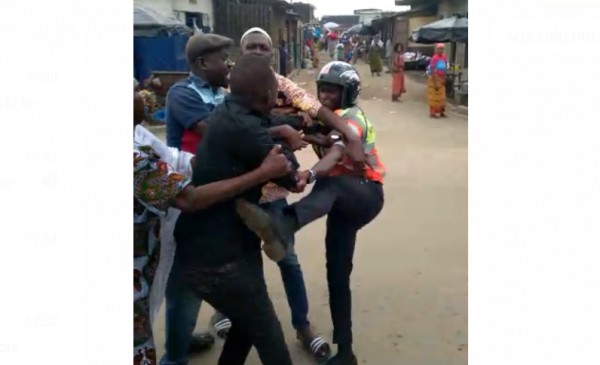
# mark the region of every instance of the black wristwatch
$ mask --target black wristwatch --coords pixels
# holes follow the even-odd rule
[[[307,183],[310,184],[314,183],[316,180],[316,178],[317,176],[315,171],[311,169],[312,170],[308,170],[309,176],[307,180]]]

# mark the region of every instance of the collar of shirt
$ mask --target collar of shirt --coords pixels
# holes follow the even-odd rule
[[[226,94],[224,88],[220,87],[216,89],[216,90],[209,85],[209,83],[200,77],[190,72],[188,79],[188,83],[189,81],[191,86],[196,89],[196,91],[204,95],[202,99],[206,102],[210,101],[213,104],[220,104],[223,100]],[[203,90],[207,90],[211,93],[204,93]]]
[[[226,103],[229,110],[237,113],[248,114],[259,117],[264,118],[268,118],[269,116],[260,112],[255,111],[251,110],[248,106],[248,102],[246,97],[238,96],[240,95],[226,94],[225,99]]]
[[[190,72],[188,79],[189,81],[199,88],[210,88],[210,86],[207,81],[206,81],[198,76]]]

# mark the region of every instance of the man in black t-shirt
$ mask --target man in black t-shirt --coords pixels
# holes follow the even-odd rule
[[[185,282],[193,292],[230,319],[232,323],[219,361],[220,365],[243,365],[251,348],[255,346],[263,365],[292,365],[280,325],[268,295],[263,275],[260,238],[247,228],[236,212],[235,201],[240,197],[258,204],[264,184],[259,184],[239,196],[214,205],[200,212],[180,215],[174,234],[178,245],[175,261],[181,266]],[[277,83],[267,58],[255,55],[242,56],[233,69],[230,76],[231,93],[214,111],[208,119],[208,127],[196,154],[193,184],[197,186],[241,175],[256,168],[262,161],[275,144],[269,132],[272,124],[269,114],[274,105],[277,94]],[[276,261],[285,255],[285,247],[266,244],[263,248],[270,258]],[[296,175],[292,174],[272,181],[285,188],[296,188]],[[295,161],[292,151],[284,149],[284,153],[290,161]]]

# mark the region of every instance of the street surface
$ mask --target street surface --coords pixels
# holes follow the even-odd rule
[[[449,119],[429,119],[424,85],[407,79],[407,94],[403,95],[401,103],[391,103],[391,76],[371,77],[367,64],[360,63],[357,67],[362,78],[361,106],[374,125],[377,133],[377,147],[388,171],[385,183],[385,206],[378,218],[359,233],[352,277],[355,350],[360,364],[385,365],[466,365],[468,349],[467,318],[467,118],[449,111]],[[310,319],[317,332],[331,342],[332,330],[328,302],[324,252],[325,220],[321,219],[305,228],[296,235],[296,248],[305,277],[310,303]],[[302,350],[290,322],[290,314],[278,267],[265,258],[265,273],[270,294],[280,318],[295,365],[306,365],[316,363]],[[223,340],[218,340],[211,351],[193,358],[189,365],[216,364]],[[314,93],[316,71],[302,70],[294,81]],[[159,356],[163,354],[164,334],[164,307],[159,314],[155,330]],[[204,303],[196,330],[206,330],[213,309]],[[297,155],[303,167],[310,167],[317,160],[310,149],[306,149]],[[260,361],[253,350],[246,365],[259,365]],[[291,202],[302,196],[291,196]]]

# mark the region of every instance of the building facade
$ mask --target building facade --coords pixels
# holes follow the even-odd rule
[[[371,25],[372,20],[376,19],[381,17],[381,14],[384,12],[380,9],[357,9],[359,10],[354,10],[354,14],[359,16],[358,22],[361,24],[367,25]]]
[[[274,44],[274,51],[273,66],[279,70],[279,46],[283,40],[286,45],[289,57],[288,70],[298,67],[301,61],[302,28],[299,14],[295,13],[291,4],[283,0],[213,0],[213,7],[215,23],[214,32],[228,37],[234,40],[235,44],[232,54],[239,54],[240,39],[244,32],[253,27],[259,27],[269,32]]]
[[[315,6],[309,3],[297,2],[293,2],[292,5],[294,11],[300,16],[300,20],[305,24],[311,24],[316,21],[314,13],[315,9]]]
[[[140,5],[149,7],[166,16],[171,16],[176,18],[183,22],[194,30],[194,25],[206,33],[211,32],[214,28],[214,21],[213,0],[134,0],[134,5]]]

